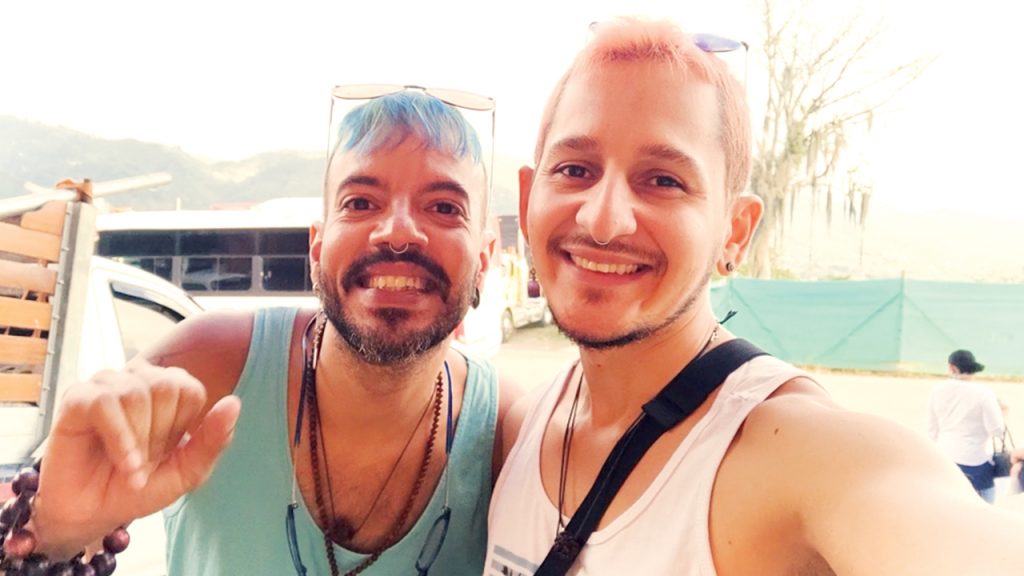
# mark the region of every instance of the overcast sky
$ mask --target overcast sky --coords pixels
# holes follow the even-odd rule
[[[587,23],[618,14],[670,15],[690,31],[712,32],[743,39],[757,38],[758,16],[750,0],[683,1],[599,0],[489,2],[452,0],[428,2],[286,2],[276,9],[250,2],[61,1],[3,2],[0,19],[0,114],[71,127],[105,137],[123,137],[169,144],[211,159],[235,159],[282,148],[320,150],[325,145],[328,92],[333,84],[374,82],[409,83],[458,88],[491,95],[498,99],[497,149],[507,155],[529,157],[541,109],[552,85],[585,40]],[[936,64],[882,116],[862,154],[870,160],[876,181],[875,205],[881,209],[957,209],[1023,220],[1024,198],[1018,172],[1024,116],[1018,40],[1022,11],[1017,3],[977,0],[968,5],[917,0],[867,0],[866,13],[885,17],[893,59],[935,54]],[[751,94],[759,91],[756,72],[751,75]],[[756,39],[751,64],[757,67]],[[821,0],[824,6],[847,4]]]

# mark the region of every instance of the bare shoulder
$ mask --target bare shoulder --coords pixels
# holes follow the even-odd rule
[[[523,395],[523,388],[514,380],[498,373],[498,412],[496,424],[494,446],[492,456],[492,481],[496,482],[499,473],[512,442],[507,442],[507,434],[511,434],[507,425],[509,416]],[[511,440],[514,442],[514,435]]]
[[[210,402],[232,393],[247,359],[255,316],[252,310],[207,311],[188,318],[180,323],[165,338],[139,356],[152,364],[167,367],[174,366],[184,369],[202,382],[206,386]]]
[[[533,386],[521,391],[515,401],[509,408],[502,425],[503,446],[502,451],[502,459],[506,458],[514,445],[520,433],[525,420],[531,409],[539,402],[541,397],[549,391],[551,386],[556,386],[563,383],[567,373],[571,374],[580,369],[578,364],[574,363],[548,383]]]
[[[500,421],[501,449],[501,461],[504,462],[515,443],[529,408],[540,394],[543,387],[537,387],[525,392],[521,387],[507,406],[506,412]]]
[[[992,518],[992,508],[979,499],[957,467],[922,435],[886,418],[846,410],[810,381],[796,379],[753,410],[730,447],[716,480],[712,516],[713,541],[717,538],[716,551],[724,555],[726,543],[756,538],[773,551],[759,560],[774,564],[776,573],[791,573],[809,566],[825,566],[840,574],[970,573],[980,547],[996,551],[998,542],[1023,537],[1020,519]],[[731,549],[728,563],[744,555]],[[977,534],[986,534],[987,543],[978,543]],[[944,550],[941,563],[934,550]]]
[[[776,473],[769,473],[768,480],[775,480],[780,488],[799,486],[791,495],[802,503],[813,502],[815,497],[830,502],[846,493],[868,489],[871,479],[892,483],[897,478],[918,479],[925,473],[940,485],[952,486],[954,491],[962,488],[963,479],[957,470],[925,437],[894,421],[868,414],[851,411],[838,404],[812,381],[795,378],[751,412],[733,446],[729,457],[752,461],[759,465],[774,461]],[[802,482],[792,483],[792,476],[798,474]]]
[[[891,467],[911,467],[915,469],[937,463],[948,469],[948,462],[924,436],[895,421],[869,414],[849,410],[837,403],[823,390],[810,380],[798,378],[785,384],[773,395],[754,409],[743,426],[743,439],[761,449],[768,449],[775,458],[785,458],[791,465],[805,465],[815,457],[838,461],[828,469],[838,475],[854,472],[843,468],[872,470]]]
[[[497,427],[500,434],[503,431],[506,418],[512,413],[513,409],[524,395],[524,389],[517,381],[499,373],[498,376],[498,412]]]

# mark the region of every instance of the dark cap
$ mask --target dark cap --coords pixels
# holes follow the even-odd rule
[[[949,364],[953,365],[961,374],[974,374],[983,370],[984,366],[976,361],[974,356],[970,351],[961,349],[953,352],[948,359]]]

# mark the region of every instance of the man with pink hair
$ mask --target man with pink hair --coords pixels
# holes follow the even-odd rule
[[[533,167],[520,170],[520,220],[556,323],[580,348],[580,358],[547,387],[518,403],[506,419],[507,459],[492,496],[485,575],[617,574],[676,575],[872,574],[1024,574],[1024,556],[1015,551],[1024,536],[1024,518],[984,505],[958,471],[924,439],[891,422],[841,409],[807,374],[732,336],[712,314],[707,286],[713,271],[727,276],[741,262],[763,211],[760,199],[743,193],[750,171],[750,127],[744,92],[703,37],[689,37],[669,23],[624,20],[601,25],[557,86],[545,112]]]

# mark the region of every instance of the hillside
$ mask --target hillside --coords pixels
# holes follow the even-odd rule
[[[119,196],[111,199],[114,204],[141,210],[208,207],[212,205],[254,202],[283,197],[318,196],[322,191],[323,153],[308,151],[277,151],[234,162],[212,162],[190,155],[179,148],[129,139],[107,140],[62,127],[50,126],[6,116],[0,118],[0,198],[25,194],[24,184],[29,181],[42,185],[50,185],[65,178],[90,178],[96,182],[162,171],[170,173],[174,179],[171,184],[151,192]],[[516,204],[512,186],[495,183],[495,206],[499,213],[515,210]],[[500,162],[496,174],[514,179],[514,163],[507,162],[507,167]]]
[[[322,189],[323,153],[308,151],[277,151],[235,162],[211,162],[188,154],[179,148],[133,140],[106,140],[68,129],[0,116],[0,198],[23,194],[26,181],[48,186],[64,178],[89,178],[99,181],[162,171],[169,172],[174,179],[170,185],[151,192],[121,195],[111,199],[115,205],[139,210],[207,207],[217,204],[251,203],[281,197],[319,196]],[[811,217],[802,204],[787,223],[787,242],[775,265],[800,279],[905,277],[921,279],[1010,282],[1024,281],[1024,261],[1016,247],[1024,244],[1024,231],[1019,215],[1011,212],[998,218],[973,215],[966,211],[896,211],[879,204],[864,230],[840,220],[825,228],[822,218]],[[518,208],[516,171],[522,162],[508,157],[496,158],[493,209],[495,214],[515,214]]]

